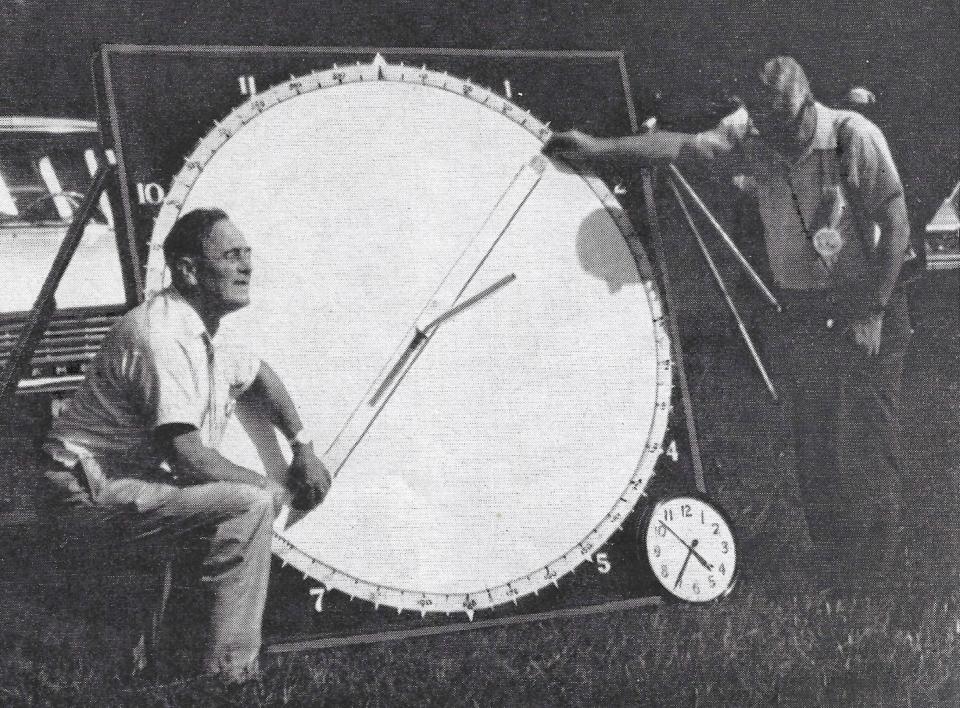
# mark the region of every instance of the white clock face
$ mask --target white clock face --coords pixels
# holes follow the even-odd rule
[[[632,257],[626,239],[633,232],[619,205],[599,179],[560,168],[538,155],[549,130],[529,114],[489,90],[437,72],[377,62],[313,74],[273,87],[240,106],[199,143],[174,181],[155,225],[147,276],[148,294],[167,283],[160,247],[175,218],[195,207],[224,208],[254,247],[251,306],[224,319],[220,336],[254,345],[285,381],[313,438],[337,476],[325,503],[294,523],[278,522],[274,550],[282,558],[326,585],[377,604],[420,611],[468,612],[509,602],[554,582],[591,556],[624,521],[648,483],[663,445],[671,394],[671,359],[662,312],[646,259]],[[250,411],[228,431],[221,452],[243,465],[270,473],[284,469],[286,449],[260,417]],[[481,298],[461,312],[450,312],[476,295]]]
[[[650,512],[645,535],[645,548],[651,568],[660,584],[675,597],[691,602],[708,602],[724,595],[731,589],[735,578],[737,559],[735,540],[728,522],[715,507],[695,497],[679,496],[659,501]]]

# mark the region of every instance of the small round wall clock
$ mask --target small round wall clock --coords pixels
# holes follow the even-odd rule
[[[553,583],[593,556],[626,519],[644,492],[664,445],[671,399],[672,365],[665,320],[651,271],[622,208],[602,181],[539,154],[551,131],[528,112],[486,88],[444,73],[377,60],[292,78],[252,97],[213,128],[197,145],[172,183],[153,232],[147,276],[148,293],[169,282],[160,248],[177,216],[195,207],[224,208],[253,245],[252,305],[226,318],[217,336],[254,346],[288,384],[318,450],[336,478],[325,503],[305,515],[284,515],[275,528],[275,553],[325,586],[378,605],[422,612],[468,613],[512,602]],[[253,412],[228,429],[222,452],[240,464],[271,474],[286,467],[286,444]]]
[[[737,565],[737,550],[734,530],[726,514],[717,506],[699,496],[679,495],[662,499],[653,504],[645,516],[640,528],[640,541],[653,573],[660,585],[671,595],[683,601],[698,603],[713,601],[730,593],[736,581]]]

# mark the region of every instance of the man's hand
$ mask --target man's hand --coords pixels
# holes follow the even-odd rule
[[[548,156],[557,156],[562,158],[579,159],[591,159],[596,157],[599,152],[598,140],[592,136],[575,129],[567,131],[555,133],[547,140],[542,149],[543,153]]]
[[[293,499],[292,489],[273,479],[267,477],[264,488],[272,493],[274,501],[275,512],[278,512],[283,506],[291,503]]]
[[[854,340],[857,345],[865,350],[868,355],[876,355],[879,353],[884,313],[872,313],[864,317],[851,321],[850,327]]]
[[[312,509],[322,502],[329,490],[332,482],[330,473],[315,454],[312,443],[307,444],[294,444],[293,449],[293,459],[288,469],[288,486],[294,497],[293,502],[294,507],[301,510]]]

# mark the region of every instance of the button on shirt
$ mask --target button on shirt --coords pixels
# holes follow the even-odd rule
[[[761,140],[752,127],[746,109],[742,108],[724,119],[718,127],[697,135],[699,151],[733,170],[754,177],[770,264],[776,284],[785,289],[818,290],[843,288],[845,283],[862,283],[867,276],[869,263],[877,238],[877,217],[890,201],[903,195],[901,182],[884,137],[874,124],[856,112],[835,110],[815,102],[816,124],[812,143],[804,154],[792,162]],[[824,192],[841,185],[848,206],[837,228],[844,241],[835,265],[828,270],[813,247],[811,237],[823,225],[821,203]]]
[[[163,290],[122,317],[109,332],[73,400],[54,425],[50,437],[84,448],[100,461],[108,476],[142,476],[158,469],[164,458],[153,442],[156,429],[167,424],[184,424],[197,428],[205,445],[218,446],[236,399],[252,383],[259,369],[260,359],[239,346],[212,339],[197,313],[173,287]]]

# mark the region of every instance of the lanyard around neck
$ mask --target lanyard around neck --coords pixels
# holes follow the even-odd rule
[[[813,236],[804,216],[802,210],[799,198],[790,174],[790,165],[785,162],[783,164],[785,181],[788,187],[793,205],[803,231],[808,240],[812,240]],[[826,169],[823,151],[817,151],[819,159],[819,192],[822,194],[826,180]]]

